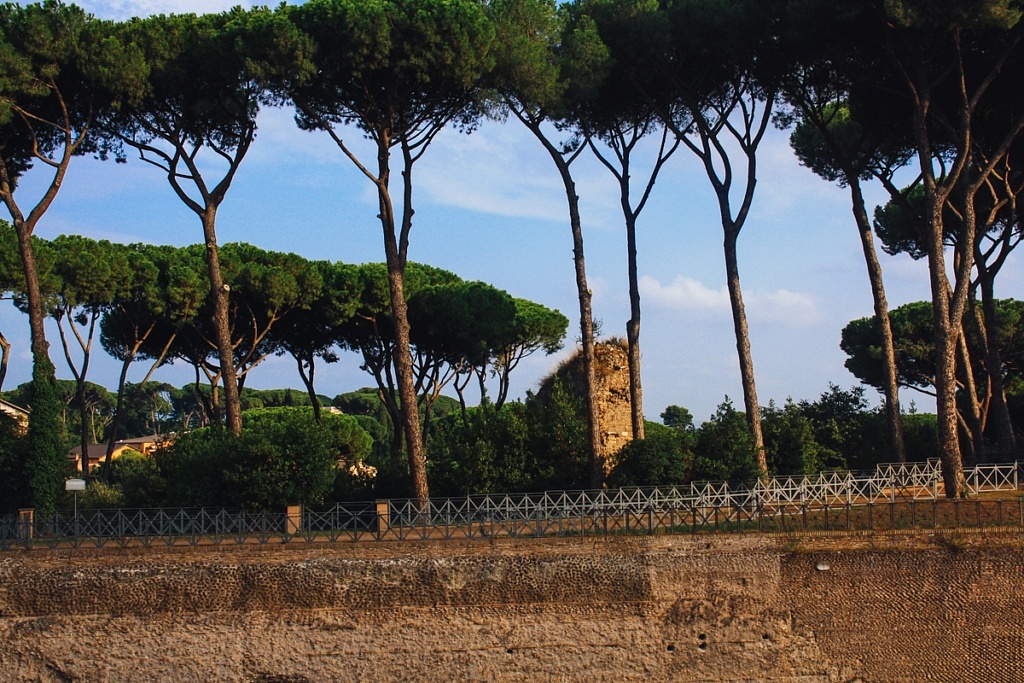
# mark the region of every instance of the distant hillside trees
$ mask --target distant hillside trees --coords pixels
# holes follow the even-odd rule
[[[123,246],[76,236],[49,241],[33,238],[46,266],[42,281],[49,313],[57,322],[68,363],[75,378],[73,394],[57,387],[60,449],[63,459],[65,430],[74,430],[83,445],[106,440],[109,452],[118,438],[156,432],[182,431],[218,423],[222,377],[207,290],[207,270],[203,247]],[[390,425],[401,425],[401,402],[392,364],[396,351],[386,268],[381,264],[352,265],[311,262],[296,255],[265,251],[248,244],[225,244],[218,250],[223,281],[231,288],[227,322],[241,406],[311,405],[318,420],[326,400],[316,395],[312,359],[336,360],[341,350],[357,351],[377,385],[376,401],[383,401]],[[549,354],[559,349],[568,323],[564,316],[537,303],[516,299],[484,282],[467,283],[451,272],[411,263],[407,267],[408,315],[412,321],[416,400],[425,434],[442,389],[455,382],[461,394],[474,376],[483,395],[491,378],[497,381],[497,394],[504,402],[511,372],[524,357],[541,350]],[[281,396],[253,393],[243,385],[248,374],[270,355],[287,353],[295,356],[306,392],[285,390]],[[116,395],[86,380],[97,328],[103,349],[122,363]],[[174,361],[192,365],[196,379],[192,386],[178,389],[149,381],[156,369]],[[402,430],[388,432],[392,455],[406,455]],[[145,376],[136,384],[127,381],[132,364],[146,361]],[[23,279],[11,276],[5,287],[23,302]],[[14,391],[18,404],[33,404],[27,386]],[[77,346],[79,362],[71,353]]]
[[[1020,411],[1024,372],[1021,360],[1024,356],[1024,303],[1011,299],[994,301],[995,325],[988,334],[976,325],[967,326],[961,346],[962,361],[957,394],[958,419],[962,442],[970,459],[990,452],[1009,453],[1000,438],[995,421],[990,418],[997,399],[991,381],[976,381],[997,371],[1015,432],[1024,428],[1024,412]],[[892,310],[889,315],[895,343],[898,377],[901,385],[930,396],[936,393],[937,375],[931,306],[926,302],[915,302]],[[851,322],[843,329],[841,346],[848,356],[846,367],[865,384],[876,387],[880,382],[879,337],[877,321],[873,318],[863,318]],[[997,369],[990,369],[987,348],[991,343],[999,346],[1001,363]]]
[[[431,476],[438,494],[457,496],[481,493],[516,492],[585,488],[589,482],[586,416],[580,398],[558,379],[544,396],[528,393],[525,400],[506,404],[500,410],[487,403],[438,420],[430,436]],[[648,422],[645,438],[630,442],[615,456],[616,464],[607,477],[610,486],[676,486],[705,481],[724,481],[751,484],[760,477],[754,446],[744,415],[727,397],[699,427],[685,408],[670,405],[662,414],[662,424]],[[869,471],[889,458],[888,446],[876,436],[887,422],[883,411],[869,407],[861,387],[846,390],[833,386],[814,401],[788,401],[781,408],[772,403],[761,409],[770,475],[801,477],[829,470]],[[936,456],[936,416],[911,414],[904,417],[915,448],[909,453],[916,462]]]
[[[73,371],[84,388],[95,310],[85,289],[100,277],[68,284],[84,267],[67,272],[56,309],[43,293],[48,269],[33,237],[78,154],[122,157],[129,149],[164,174],[174,193],[202,222],[203,241],[185,261],[202,263],[202,276],[187,263],[168,270],[174,281],[135,282],[105,305],[101,339],[122,363],[184,361],[195,367],[199,419],[221,421],[239,434],[245,375],[270,353],[291,353],[314,407],[316,362],[331,362],[338,348],[358,348],[382,393],[418,500],[428,496],[426,441],[440,386],[464,387],[496,378],[495,407],[503,407],[517,348],[554,348],[548,341],[499,345],[502,316],[485,320],[489,331],[467,344],[453,336],[438,344],[423,321],[415,332],[408,254],[414,214],[414,168],[447,125],[470,129],[485,114],[516,118],[528,127],[551,158],[566,193],[584,365],[591,363],[595,335],[583,245],[584,226],[572,166],[585,150],[611,148],[627,225],[644,202],[631,203],[627,150],[637,132],[662,131],[658,160],[677,146],[689,148],[704,169],[717,204],[746,420],[760,477],[771,471],[739,277],[738,237],[753,212],[759,148],[772,118],[781,126],[797,123],[794,142],[802,161],[825,179],[849,186],[881,329],[891,457],[901,458],[896,352],[858,184],[872,177],[892,200],[873,227],[892,252],[904,244],[928,263],[938,444],[948,496],[964,495],[963,460],[991,440],[1003,451],[1015,448],[1014,400],[998,331],[995,279],[1022,235],[1016,207],[1024,179],[1018,170],[1024,119],[1018,75],[1024,62],[1023,13],[1017,0],[851,2],[756,0],[494,0],[313,0],[293,6],[103,22],[61,2],[0,6],[0,198],[10,217],[19,273],[4,261],[1,288],[21,299],[28,314],[36,385],[29,431],[33,497],[52,508],[61,468],[60,406],[43,323],[59,307],[60,319],[85,331]],[[269,104],[294,106],[299,127],[325,134],[374,188],[385,250],[379,274],[354,273],[241,246],[236,261],[216,241],[216,214],[254,139],[259,108]],[[448,289],[444,297],[421,293],[422,306],[455,321],[494,292],[455,280],[428,285]],[[637,372],[639,301],[633,290],[627,332],[633,352],[633,433],[645,432]],[[591,374],[584,393],[592,486],[603,476]],[[139,322],[134,297],[157,307],[156,286],[188,298],[164,301],[152,327]],[[368,316],[356,339],[334,340],[331,331],[349,323],[361,307]],[[781,409],[789,438],[805,429],[791,408]],[[41,195],[26,201],[22,181],[30,173]],[[353,131],[370,142],[367,156],[350,143]],[[150,256],[128,250],[140,274]],[[627,237],[629,271],[640,257]],[[725,410],[715,418],[731,426],[734,414]],[[912,227],[893,240],[895,223]],[[512,337],[536,338],[521,325]],[[212,391],[198,389],[204,375]]]

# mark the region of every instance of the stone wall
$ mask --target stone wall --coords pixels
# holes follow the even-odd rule
[[[598,456],[604,459],[607,473],[615,466],[615,457],[622,448],[632,440],[632,423],[628,361],[628,354],[625,340],[612,339],[595,344],[595,389],[594,393],[598,417],[601,446]],[[543,397],[549,390],[548,386],[555,376],[566,379],[575,392],[582,396],[586,393],[583,368],[582,349],[561,364],[554,374],[543,381],[539,394]]]
[[[938,536],[921,534],[817,537],[736,536],[515,540],[453,544],[298,544],[213,548],[113,549],[0,553],[0,681],[251,681],[289,683],[312,681],[777,681],[1019,681],[1024,665],[1024,542],[1019,534]]]

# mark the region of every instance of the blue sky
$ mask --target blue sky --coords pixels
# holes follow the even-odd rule
[[[872,314],[870,290],[846,191],[819,179],[796,162],[784,132],[771,131],[762,145],[754,207],[740,238],[739,262],[760,400],[815,399],[833,383],[847,388],[857,382],[845,369],[838,335],[847,321]],[[527,358],[513,374],[513,395],[523,396],[571,350],[578,335],[578,310],[564,190],[547,154],[519,123],[486,122],[469,136],[448,129],[438,138],[414,170],[416,216],[410,244],[410,259],[450,270],[467,280],[484,280],[511,293],[563,311],[572,321],[563,354]],[[721,228],[713,195],[701,167],[690,153],[681,149],[665,168],[639,226],[645,413],[652,420],[670,403],[688,407],[699,422],[707,418],[727,394],[740,406],[742,397],[725,281]],[[323,134],[298,131],[287,109],[262,111],[258,136],[218,215],[219,242],[246,241],[264,248],[353,263],[383,260],[383,247],[373,187]],[[160,171],[132,157],[124,164],[76,158],[57,200],[38,227],[40,237],[77,232],[97,239],[182,245],[202,241],[199,221],[174,195]],[[600,164],[588,156],[574,165],[585,233],[586,261],[595,315],[606,335],[623,335],[629,313],[624,232],[614,180]],[[157,12],[220,11],[236,1],[113,0],[77,3],[99,17],[118,19]],[[928,298],[925,263],[881,254],[890,306]],[[7,302],[0,307],[0,327],[15,348],[5,389],[29,379],[28,320]],[[352,353],[318,371],[318,393],[332,395],[372,384]],[[261,388],[302,386],[290,357],[270,358],[252,372],[246,386]],[[1018,256],[1003,271],[996,296],[1022,298],[1024,282]],[[116,385],[115,364],[99,352],[89,375],[93,382]],[[189,368],[180,365],[158,370],[154,378],[180,385],[190,380]],[[18,199],[27,205],[40,186],[40,169],[27,174]],[[50,331],[51,352],[60,376],[68,378],[55,329]],[[932,409],[925,397],[906,391],[902,402]],[[361,150],[368,150],[354,129],[344,136]],[[883,200],[880,188],[870,187],[871,206]],[[145,371],[139,366],[129,380],[139,381]]]

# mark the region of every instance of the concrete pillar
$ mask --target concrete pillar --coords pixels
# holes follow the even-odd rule
[[[390,506],[388,500],[376,500],[376,509],[378,524],[378,530],[377,528],[378,537],[382,537],[390,530]]]
[[[18,509],[18,536],[24,540],[29,541],[33,539],[34,533],[34,509]]]
[[[293,505],[291,506],[287,506],[287,533],[292,534],[299,533],[302,529],[302,519],[303,505]]]

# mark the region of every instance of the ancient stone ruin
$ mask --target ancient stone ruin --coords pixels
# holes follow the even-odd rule
[[[628,360],[626,341],[617,337],[595,344],[595,398],[597,405],[601,446],[598,456],[604,459],[606,474],[615,466],[615,457],[622,447],[632,440],[632,428],[630,404]],[[583,397],[586,391],[584,379],[582,350],[580,349],[557,368],[553,374],[543,380],[538,394],[542,399],[549,394],[551,385],[555,378],[562,378],[575,393]]]

